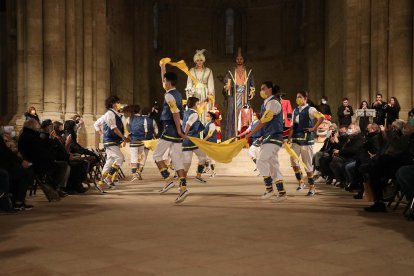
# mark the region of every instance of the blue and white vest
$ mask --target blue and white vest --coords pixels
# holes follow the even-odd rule
[[[282,111],[278,114],[274,114],[272,119],[268,122],[265,125],[262,129],[263,130],[262,134],[263,138],[263,144],[271,143],[277,145],[282,146],[283,140],[283,113]],[[266,106],[264,103],[261,108],[261,113],[264,114],[266,110],[267,105],[269,105],[271,101],[277,101],[275,97],[271,96],[270,100],[266,101]]]
[[[103,125],[103,137],[104,147],[117,146],[119,146],[122,142],[122,138],[117,135],[105,122]],[[106,112],[113,112],[115,116],[116,120],[116,125],[119,130],[123,135],[124,133],[124,125],[122,119],[122,114],[120,117],[114,110],[110,109]]]
[[[306,107],[301,110],[303,111],[299,111],[299,107],[296,107],[293,112],[293,120],[292,118],[293,125],[293,129],[292,142],[298,144],[302,146],[307,145],[313,145],[314,143],[314,134],[313,132],[309,132],[304,129],[308,128],[312,128],[313,126],[313,121],[310,117],[309,112],[310,106],[306,106]],[[299,123],[296,123],[296,119],[299,115]]]
[[[163,107],[160,119],[163,125],[164,130],[163,131],[160,138],[171,142],[178,143],[182,143],[182,139],[178,134],[176,126],[173,117],[173,115],[168,104],[164,99]],[[180,92],[177,89],[167,92],[173,96],[176,102],[177,107],[180,111],[180,118],[184,117],[183,116],[182,96]]]

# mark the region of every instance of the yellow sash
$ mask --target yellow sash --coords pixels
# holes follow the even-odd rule
[[[218,162],[223,163],[230,163],[234,157],[238,155],[240,151],[244,148],[247,143],[247,139],[242,139],[238,141],[231,143],[226,143],[224,142],[220,144],[215,143],[211,142],[205,141],[201,139],[193,137],[188,137],[190,140],[210,157]]]
[[[305,171],[309,171],[309,170],[302,160],[300,159],[296,153],[286,141],[284,141],[283,144],[287,152],[293,159],[298,160],[301,165],[307,170]]]
[[[178,68],[186,74],[191,78],[195,86],[199,83],[197,79],[191,74],[184,60],[181,60],[177,62],[172,62],[170,58],[166,57],[167,58],[163,58],[160,60],[160,64],[170,64],[170,65]]]
[[[156,147],[157,147],[158,139],[154,140],[144,140],[143,143],[144,141],[144,146],[152,151],[155,151]]]

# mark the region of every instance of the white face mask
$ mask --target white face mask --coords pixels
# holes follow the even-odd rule
[[[327,102],[327,101],[323,99],[321,100],[322,104],[326,104]]]

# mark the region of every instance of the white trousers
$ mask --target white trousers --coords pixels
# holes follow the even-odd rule
[[[124,156],[121,151],[119,146],[112,146],[105,148],[105,149],[107,157],[106,158],[106,162],[103,169],[103,172],[108,172],[112,165],[115,164],[119,166],[120,166],[123,164],[124,160]]]
[[[261,148],[253,145],[251,145],[248,152],[250,157],[256,159],[257,159],[260,149]]]
[[[201,150],[199,149],[195,149],[197,150],[187,151],[183,151],[184,161],[184,169],[187,173],[192,163],[193,152],[197,157],[198,159],[198,164],[202,164],[203,165],[206,163],[207,157],[205,153]]]
[[[302,146],[295,143],[292,143],[292,148],[298,156],[298,157],[302,159],[303,163],[308,167],[304,170],[307,172],[313,172],[313,167],[312,163],[313,155],[313,145],[304,145]],[[300,167],[299,162],[300,161],[294,160],[296,159],[291,158],[291,165]]]
[[[144,146],[141,146],[137,147],[130,147],[130,162],[133,163],[139,163],[139,161],[141,158],[141,156],[144,151]]]
[[[165,161],[165,155],[167,151],[169,151],[171,158],[172,164],[174,168],[176,171],[184,169],[183,162],[183,160],[182,143],[174,143],[163,139],[159,139],[156,150],[155,151],[153,157],[156,162]]]
[[[267,144],[261,144],[260,148],[256,163],[257,167],[259,171],[261,176],[271,176],[273,180],[282,180],[283,176],[281,172],[278,157],[278,153],[280,149],[279,145],[269,143]]]

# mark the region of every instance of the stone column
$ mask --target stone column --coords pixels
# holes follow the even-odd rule
[[[42,0],[35,0],[31,1],[26,1],[25,19],[22,13],[19,13],[19,18],[18,22],[25,22],[26,24],[23,36],[25,36],[25,44],[21,46],[21,39],[18,46],[20,58],[18,67],[19,75],[18,79],[19,85],[25,84],[24,88],[25,94],[25,110],[30,106],[34,106],[43,120],[42,112],[44,111],[43,83],[43,21]],[[21,54],[25,54],[24,60],[21,59]],[[18,87],[19,93],[21,93],[21,87]],[[18,31],[21,31],[20,26]]]
[[[65,120],[70,118],[77,113],[76,102],[76,82],[77,72],[76,45],[77,40],[76,33],[77,30],[76,25],[76,5],[75,0],[66,0],[66,28],[65,32],[66,36],[66,86],[65,109]]]
[[[413,36],[412,32],[413,22],[413,4],[411,0],[399,0],[389,2],[389,69],[389,86],[388,98],[395,96],[398,100],[402,109],[401,115],[404,119],[408,110],[412,108],[411,103],[413,98],[412,91],[412,69],[413,47]]]
[[[151,49],[153,48],[152,23],[153,5],[152,1],[142,1],[141,5],[136,4],[134,12],[134,64],[133,103],[139,103],[142,107],[147,106],[151,106],[150,93],[150,85],[151,81],[149,73],[150,69],[149,65],[151,54]]]
[[[360,48],[360,87],[359,102],[365,100],[370,101],[370,24],[371,20],[370,5],[370,0],[360,0],[359,3],[359,8]]]
[[[83,57],[84,53],[83,52],[84,48],[83,39],[83,22],[84,18],[83,9],[83,0],[75,0],[75,16],[76,28],[75,35],[76,35],[75,39],[76,45],[75,43],[75,48],[76,70],[76,109],[77,113],[83,113],[83,91],[84,87],[83,86],[84,82],[83,73],[84,72]]]
[[[66,88],[64,87],[65,69],[65,35],[64,31],[65,17],[65,0],[43,0],[44,21],[44,25],[43,29],[44,33],[44,112],[44,119],[61,120],[63,116],[62,111],[62,93]]]
[[[377,0],[375,1],[371,1],[371,72],[371,93],[369,102],[375,101],[375,94],[380,91],[386,98],[388,86],[388,10],[389,0]]]

